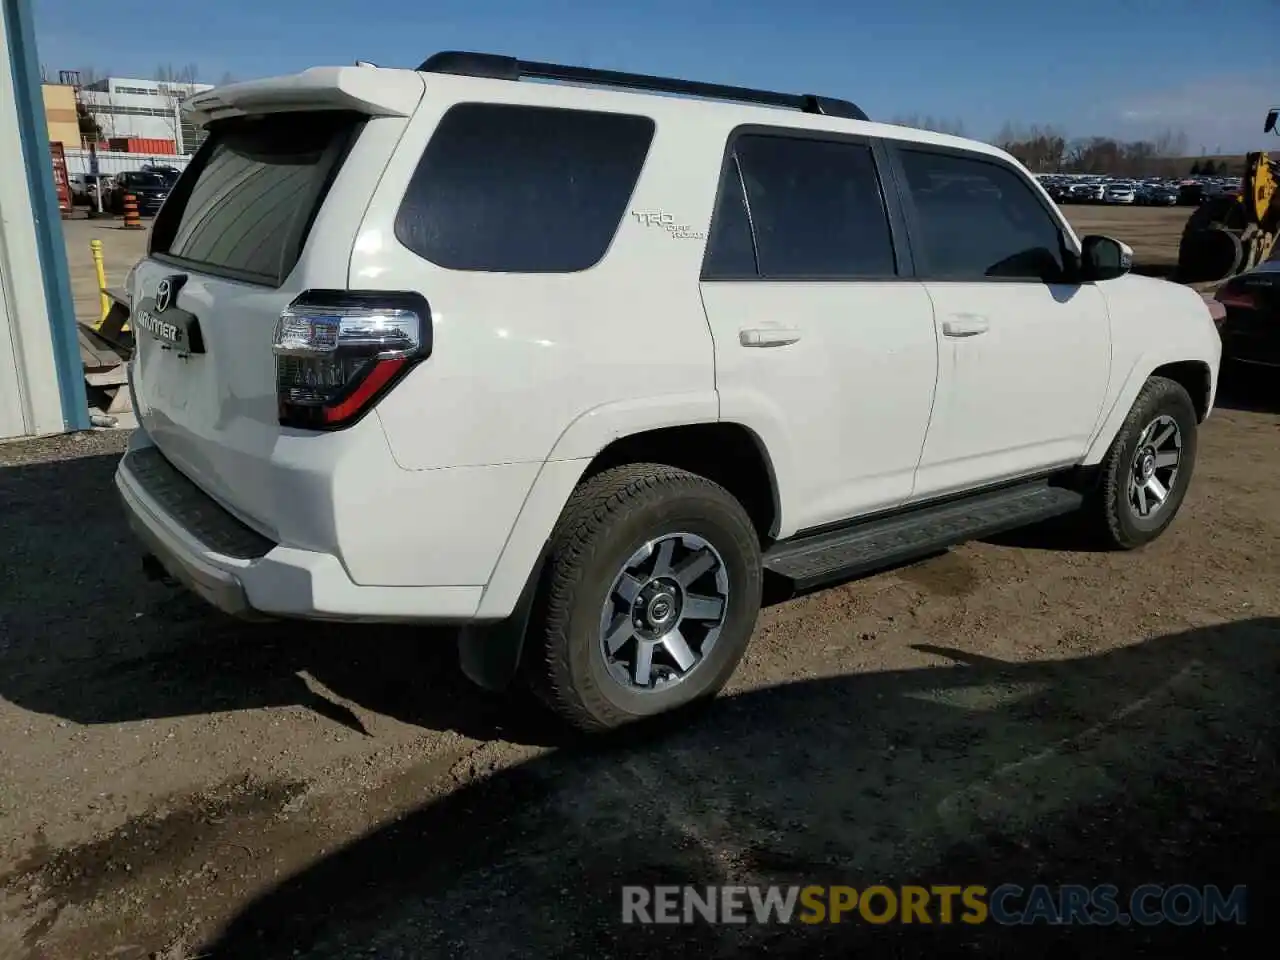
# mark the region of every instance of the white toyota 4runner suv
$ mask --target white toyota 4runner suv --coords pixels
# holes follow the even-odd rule
[[[116,480],[153,574],[180,581],[221,609],[246,616],[458,624],[462,669],[488,688],[524,679],[562,716],[583,729],[606,729],[716,692],[737,666],[754,628],[766,573],[798,589],[818,586],[1072,510],[1117,548],[1140,547],[1168,527],[1185,495],[1195,462],[1197,429],[1213,405],[1221,346],[1206,303],[1188,288],[1129,274],[1131,250],[1108,237],[1078,237],[1034,179],[1005,152],[974,141],[872,122],[851,102],[449,52],[410,70],[357,65],[231,85],[194,96],[190,115],[209,135],[156,218],[147,254],[128,279],[137,342],[130,382],[139,424]]]

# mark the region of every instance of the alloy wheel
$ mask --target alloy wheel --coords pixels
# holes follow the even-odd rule
[[[600,649],[611,678],[631,692],[650,693],[667,690],[686,679],[706,661],[720,634],[728,609],[730,585],[727,568],[718,550],[704,538],[684,531],[649,540],[632,554],[614,580],[602,609],[600,628]]]
[[[1175,419],[1167,415],[1161,415],[1152,420],[1140,434],[1131,466],[1128,488],[1129,504],[1135,515],[1142,520],[1152,519],[1165,507],[1176,482],[1182,458],[1182,434]]]

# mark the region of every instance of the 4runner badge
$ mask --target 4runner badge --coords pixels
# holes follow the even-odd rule
[[[678,224],[672,215],[659,211],[634,211],[630,212],[642,226],[658,226],[665,230],[675,239],[693,239],[700,240],[705,239],[706,234],[702,231],[698,231],[687,225]]]
[[[177,295],[187,279],[185,275],[173,275],[162,279],[157,285],[154,295],[141,301],[130,321],[135,330],[143,331],[160,341],[162,350],[175,350],[182,359],[205,352],[198,320],[195,315],[178,307],[176,303]]]

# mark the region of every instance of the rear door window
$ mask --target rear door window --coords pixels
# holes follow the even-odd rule
[[[655,128],[651,118],[625,114],[490,103],[462,103],[447,110],[426,147],[398,211],[395,229],[399,241],[419,256],[442,267],[459,270],[522,273],[576,272],[592,267],[603,258],[617,230],[646,159]]]
[[[261,117],[228,119],[211,125],[208,138],[176,185],[154,228],[151,252],[189,264],[206,271],[279,287],[297,262],[314,217],[342,161],[365,119],[358,114],[337,111],[267,115]]]
[[[748,134],[737,137],[728,168],[740,170],[741,180],[726,173],[713,222],[704,277],[729,279],[742,273],[754,246],[755,268],[762,279],[869,279],[895,276],[896,263],[889,221],[872,150],[868,143],[766,134]]]

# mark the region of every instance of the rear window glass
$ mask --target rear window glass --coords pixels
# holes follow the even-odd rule
[[[123,176],[123,178],[126,183],[133,186],[164,187],[166,183],[159,175],[152,173],[134,173]]]
[[[522,273],[576,272],[594,266],[604,256],[616,232],[645,161],[654,131],[654,122],[645,116],[513,105],[472,103],[453,106],[442,118],[422,156],[397,215],[396,234],[401,243],[420,256],[440,266],[459,270]]]
[[[155,227],[152,252],[179,258],[208,270],[256,282],[279,285],[295,265],[314,216],[351,142],[364,120],[360,115],[343,112],[319,112],[232,119],[215,124],[187,172],[178,182]]]

